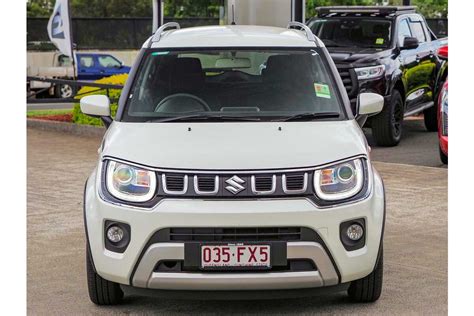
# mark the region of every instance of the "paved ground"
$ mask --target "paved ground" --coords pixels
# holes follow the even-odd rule
[[[404,129],[402,139],[400,145],[395,147],[377,147],[374,143],[370,129],[364,129],[364,131],[372,148],[372,158],[378,161],[398,163],[447,168],[440,161],[438,147],[439,146],[437,134],[436,132],[428,132],[424,126],[423,117],[419,117],[411,117],[405,120],[403,127]]]
[[[434,314],[447,314],[447,169],[377,162],[376,167],[381,173],[387,187],[387,220],[385,242],[385,260],[384,287],[381,299],[375,304],[358,305],[350,303],[343,294],[304,299],[269,301],[182,301],[135,297],[128,298],[126,304],[117,307],[99,308],[90,303],[86,289],[84,255],[85,244],[82,214],[82,191],[85,180],[96,163],[99,138],[83,138],[28,128],[28,313],[38,315],[73,314],[228,314],[316,314]],[[374,148],[374,157],[389,161],[402,153],[396,152],[387,154],[381,150]],[[417,141],[412,139],[412,151],[408,155],[427,150],[418,148]],[[411,144],[407,138],[402,145]],[[436,162],[437,156],[431,162]]]

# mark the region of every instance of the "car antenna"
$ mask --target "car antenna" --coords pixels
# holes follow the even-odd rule
[[[235,1],[236,0],[232,1],[232,20],[231,25],[236,25],[235,18],[235,14],[234,9],[235,5]]]

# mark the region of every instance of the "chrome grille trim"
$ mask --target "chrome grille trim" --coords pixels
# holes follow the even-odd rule
[[[162,184],[163,190],[166,194],[175,195],[185,195],[188,189],[188,176],[186,175],[183,176],[183,190],[179,191],[169,190],[167,187],[166,174],[162,174]]]
[[[303,187],[300,189],[296,190],[292,190],[287,188],[287,175],[285,174],[282,175],[282,185],[284,193],[289,194],[297,194],[306,192],[308,184],[308,174],[306,171],[303,176]]]
[[[212,191],[201,191],[199,188],[199,177],[200,176],[196,175],[194,177],[194,189],[197,194],[202,195],[216,195],[219,191],[219,176],[216,175],[214,178],[214,190]]]
[[[259,195],[267,195],[275,193],[276,189],[276,183],[277,183],[276,179],[276,175],[272,175],[272,185],[270,190],[265,191],[261,191],[257,190],[256,181],[256,177],[257,176],[253,175],[251,177],[251,187],[252,193]]]

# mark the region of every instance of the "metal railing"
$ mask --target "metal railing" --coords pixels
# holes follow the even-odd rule
[[[77,103],[78,101],[76,97],[98,92],[105,90],[107,96],[110,98],[110,90],[115,89],[123,89],[123,85],[107,84],[85,81],[76,80],[56,79],[51,78],[39,77],[27,76],[27,82],[35,81],[46,82],[54,84],[65,84],[70,86],[79,88],[84,87],[93,87],[98,89],[88,91],[83,93],[76,93],[73,97],[69,98],[46,98],[36,99],[35,97],[39,94],[51,88],[48,87],[31,93],[27,95],[27,103],[33,104],[38,103]],[[111,102],[117,102],[117,99],[111,99]]]

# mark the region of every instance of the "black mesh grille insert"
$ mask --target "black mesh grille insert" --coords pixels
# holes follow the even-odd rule
[[[292,174],[290,175],[286,175],[286,188],[289,190],[302,190],[304,187],[304,174]]]
[[[166,177],[166,186],[167,190],[172,191],[182,191],[184,188],[184,175],[174,174],[167,174]]]
[[[260,227],[256,228],[169,228],[169,241],[252,241],[293,241],[301,240],[302,236],[302,227]]]
[[[215,177],[213,176],[201,176],[201,175],[197,177],[198,187],[199,190],[203,192],[213,192],[215,189]]]
[[[256,191],[262,192],[271,190],[273,185],[273,177],[271,176],[256,176],[255,179],[255,187]]]

